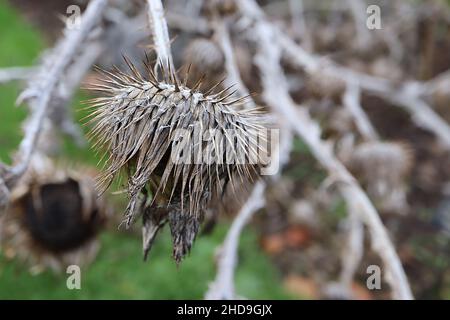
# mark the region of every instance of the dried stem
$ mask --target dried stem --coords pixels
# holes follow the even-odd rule
[[[234,273],[237,262],[237,252],[240,234],[247,223],[255,212],[264,206],[265,202],[264,193],[266,186],[265,182],[259,181],[254,187],[252,193],[237,215],[232,224],[223,243],[219,253],[218,264],[218,270],[216,278],[213,283],[211,283],[208,291],[204,297],[209,300],[228,299],[226,300],[236,299],[234,284]]]
[[[83,46],[82,52],[79,53],[76,59],[69,68],[66,76],[63,82],[64,87],[58,95],[62,102],[57,106],[59,113],[59,117],[52,122],[57,122],[59,119],[59,123],[56,123],[64,133],[71,137],[77,144],[79,146],[84,146],[86,143],[84,139],[83,134],[79,126],[75,123],[69,107],[70,102],[72,99],[75,92],[93,65],[104,51],[104,47],[100,41],[91,41]]]
[[[394,298],[399,299],[412,299],[412,294],[400,260],[375,208],[365,193],[354,178],[340,161],[334,156],[331,146],[319,138],[321,134],[319,125],[311,119],[306,109],[296,106],[288,92],[288,85],[280,64],[281,54],[281,46],[276,45],[279,34],[273,26],[265,20],[264,13],[253,0],[244,0],[239,2],[239,6],[242,13],[254,22],[252,32],[248,33],[257,43],[259,52],[256,57],[255,61],[261,72],[263,88],[263,97],[267,104],[283,116],[297,134],[302,137],[316,158],[327,170],[330,176],[334,178],[341,193],[349,205],[357,209],[355,210],[368,227],[371,233],[373,247],[383,260],[386,270],[386,279],[391,286]]]
[[[364,226],[358,213],[356,212],[357,208],[349,208],[349,216],[347,220],[348,224],[346,245],[345,245],[341,261],[342,263],[342,267],[340,277],[340,283],[350,292],[353,279],[356,271],[363,257],[364,243]]]
[[[227,74],[225,81],[225,87],[234,86],[236,90],[236,95],[240,97],[246,96],[250,95],[248,90],[244,84],[241,78],[234,54],[230,37],[228,29],[226,24],[222,21],[215,21],[214,25],[215,29],[215,36],[224,54],[225,60],[225,67]],[[255,107],[254,99],[246,99],[246,107],[251,108]]]
[[[358,209],[352,206],[349,209],[347,237],[347,241],[342,256],[342,266],[340,278],[340,285],[343,286],[345,292],[351,293],[351,284],[356,270],[362,259],[364,247],[364,227],[360,216],[354,211]],[[359,85],[352,83],[348,83],[346,91],[343,97],[344,104],[351,114],[360,133],[366,141],[375,141],[379,139],[379,137],[376,131],[363,109],[360,102],[361,92]]]
[[[266,182],[260,180],[256,183],[250,196],[237,215],[231,227],[228,232],[223,244],[218,263],[218,269],[216,277],[213,283],[211,283],[208,291],[205,295],[205,299],[234,299],[237,297],[234,290],[234,274],[237,262],[237,252],[239,237],[243,227],[260,208],[264,206],[265,200],[264,192],[267,186]],[[285,126],[279,141],[278,148],[272,158],[272,161],[279,163],[280,168],[287,164],[289,160],[289,156],[292,148],[292,139],[291,130]],[[271,183],[275,182],[280,176],[280,174],[273,176]],[[281,118],[280,122],[284,122]]]
[[[60,53],[49,69],[46,77],[42,81],[41,87],[39,92],[33,92],[34,96],[30,97],[29,102],[32,106],[31,110],[31,114],[25,128],[25,135],[19,146],[18,155],[14,166],[7,171],[6,183],[9,187],[25,172],[29,165],[32,156],[37,144],[45,118],[48,116],[48,111],[50,103],[59,83],[67,68],[72,62],[77,53],[79,48],[89,35],[90,32],[101,18],[101,12],[105,9],[108,2],[107,0],[92,0],[89,4],[81,19],[80,26],[68,33],[62,44]]]
[[[8,68],[0,69],[0,84],[10,82],[10,81],[21,80],[27,79],[34,71],[34,69],[29,67],[12,67]]]
[[[194,19],[185,15],[171,11],[172,12],[167,12],[166,17],[168,25],[173,29],[181,30],[190,33],[195,33],[203,35],[208,35],[211,31],[210,27],[206,19],[201,17],[197,17]]]
[[[378,135],[375,129],[371,123],[367,115],[363,109],[360,102],[361,95],[361,91],[359,85],[352,83],[348,83],[346,91],[343,97],[343,102],[345,106],[352,116],[359,131],[363,137],[367,140],[378,140]]]

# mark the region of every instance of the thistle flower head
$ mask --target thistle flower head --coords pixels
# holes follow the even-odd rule
[[[94,127],[90,137],[96,140],[96,146],[107,151],[109,155],[104,173],[100,181],[106,188],[122,170],[127,174],[129,202],[126,212],[127,226],[138,215],[144,214],[144,227],[152,236],[144,242],[144,250],[148,250],[158,229],[168,220],[172,232],[174,243],[174,255],[178,262],[189,249],[205,211],[213,196],[221,193],[228,184],[233,187],[254,175],[259,167],[258,154],[262,149],[258,135],[264,129],[259,110],[239,111],[234,107],[244,99],[231,100],[232,94],[228,88],[218,93],[202,93],[198,91],[199,82],[191,89],[179,83],[171,70],[162,72],[170,75],[163,81],[159,81],[147,63],[149,78],[145,79],[131,62],[127,61],[132,73],[128,74],[115,68],[113,72],[103,71],[104,78],[101,84],[93,85],[93,89],[106,93],[104,97],[97,98],[92,101]],[[152,201],[147,201],[151,193]]]
[[[212,73],[222,72],[224,68],[225,58],[223,53],[220,47],[214,42],[206,38],[197,38],[190,42],[186,49],[184,53],[185,64],[190,64],[201,73],[205,74]]]

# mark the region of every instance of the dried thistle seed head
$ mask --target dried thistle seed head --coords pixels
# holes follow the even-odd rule
[[[8,257],[17,256],[31,263],[34,269],[43,269],[48,267],[61,272],[69,264],[86,264],[94,259],[98,246],[95,237],[107,218],[109,211],[102,197],[99,198],[95,188],[95,175],[88,171],[70,172],[59,168],[48,162],[32,169],[27,174],[11,192],[11,202],[6,214],[0,224],[1,243]]]
[[[197,91],[199,84],[191,89],[176,82],[161,82],[154,75],[151,67],[148,67],[149,79],[145,79],[130,62],[131,75],[116,69],[112,72],[102,71],[105,77],[103,84],[93,85],[93,89],[106,92],[106,96],[92,100],[94,127],[91,134],[96,141],[96,146],[107,150],[109,154],[105,171],[100,181],[104,186],[108,186],[114,177],[123,171],[128,175],[128,191],[130,200],[126,212],[127,226],[136,216],[144,214],[148,229],[145,249],[151,246],[154,236],[164,221],[169,221],[174,239],[174,255],[177,260],[188,251],[198,228],[186,225],[195,226],[202,221],[204,213],[213,195],[219,195],[224,187],[228,184],[235,187],[247,180],[257,171],[260,165],[259,157],[265,145],[259,135],[264,131],[263,120],[259,110],[239,110],[235,108],[243,99],[231,100],[227,89],[215,94],[204,94]],[[151,203],[146,203],[145,197],[149,191],[153,198]],[[167,217],[159,217],[161,209],[165,207]],[[144,199],[140,199],[140,194],[145,194]],[[167,78],[176,79],[172,75]]]
[[[179,210],[172,210],[169,212],[168,219],[172,237],[173,245],[173,256],[175,260],[179,263],[186,254],[189,253],[193,243],[199,230],[200,225],[200,221],[195,215],[191,215],[177,208]]]
[[[412,153],[409,147],[405,143],[387,142],[367,142],[361,144],[356,147],[350,161],[350,168],[360,180],[363,185],[367,188],[369,194],[380,207],[382,210],[401,213],[406,209],[406,190],[405,181],[408,177],[412,169],[413,159]]]

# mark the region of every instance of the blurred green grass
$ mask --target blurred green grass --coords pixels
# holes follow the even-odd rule
[[[0,248],[0,299],[201,299],[206,291],[215,274],[214,252],[217,247],[222,241],[227,229],[227,225],[219,225],[212,235],[201,237],[197,240],[190,256],[177,268],[171,257],[171,242],[168,230],[164,231],[158,238],[147,263],[142,262],[141,237],[113,229],[105,232],[100,236],[101,248],[98,257],[90,266],[82,268],[81,290],[68,290],[66,286],[67,275],[47,271],[34,276],[29,273],[26,265],[16,260],[10,261],[5,259]],[[242,236],[239,252],[239,264],[236,276],[237,292],[242,296],[253,299],[273,299],[290,298],[281,286],[281,277],[258,246],[255,232],[248,227]],[[31,26],[4,0],[0,0],[0,67],[32,65],[46,46],[42,36]],[[21,140],[21,124],[26,114],[26,108],[13,106],[20,90],[20,84],[14,83],[0,86],[0,161],[10,162],[9,157]],[[67,140],[64,144],[64,158],[73,163],[79,161],[95,165],[97,161],[90,149],[80,150]],[[80,99],[87,98],[86,93],[78,93],[73,105],[75,109],[81,108]],[[83,112],[75,112],[78,119],[84,116]]]
[[[214,252],[226,233],[227,226],[221,225],[211,236],[198,238],[190,255],[178,268],[171,258],[171,249],[170,236],[167,229],[158,239],[146,263],[142,262],[141,241],[138,237],[129,234],[109,232],[103,233],[101,237],[102,248],[95,262],[91,265],[81,269],[81,290],[68,290],[66,286],[66,274],[55,274],[49,271],[33,276],[27,271],[27,267],[17,261],[6,261],[0,254],[0,299],[201,299],[208,288],[208,284],[214,277]],[[239,253],[240,262],[237,271],[237,291],[240,295],[254,299],[279,299],[288,297],[279,286],[278,275],[260,251],[255,246],[256,238],[253,232],[244,232]]]

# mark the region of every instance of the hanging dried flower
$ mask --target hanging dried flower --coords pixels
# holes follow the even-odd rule
[[[103,198],[99,197],[94,187],[95,175],[88,171],[72,172],[55,167],[51,161],[41,158],[38,166],[34,166],[11,192],[11,200],[6,214],[1,217],[0,226],[0,240],[6,256],[10,258],[17,257],[31,263],[31,272],[38,272],[48,267],[56,271],[62,271],[67,266],[73,264],[81,265],[89,263],[95,256],[98,248],[98,244],[95,237],[105,220],[108,214]]]
[[[260,164],[260,153],[265,151],[261,135],[264,131],[263,119],[259,110],[238,111],[235,106],[242,103],[243,99],[230,100],[232,95],[229,88],[217,93],[211,93],[219,84],[204,94],[198,91],[200,81],[190,89],[179,83],[171,69],[162,72],[169,75],[165,81],[158,80],[150,66],[146,63],[149,79],[144,79],[135,66],[125,59],[131,71],[127,74],[115,68],[113,72],[101,71],[105,77],[100,84],[92,84],[92,89],[106,93],[105,97],[96,98],[90,102],[93,109],[91,121],[96,124],[90,135],[96,142],[96,147],[107,150],[109,154],[105,171],[99,182],[106,188],[120,171],[124,171],[128,177],[129,204],[126,210],[126,224],[130,224],[137,215],[143,215],[144,225],[144,251],[146,256],[159,229],[168,221],[172,233],[174,248],[173,255],[178,263],[189,250],[213,196],[218,198],[229,183],[234,189],[256,174]]]

